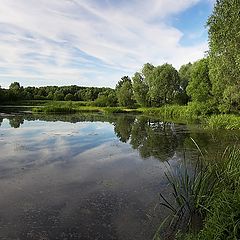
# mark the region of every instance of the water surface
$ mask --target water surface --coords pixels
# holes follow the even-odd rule
[[[38,115],[20,114],[0,117],[0,239],[18,239],[22,240],[35,239],[100,239],[104,240],[113,239],[129,240],[134,239],[144,240],[152,238],[157,227],[166,216],[166,210],[158,206],[160,192],[166,196],[170,196],[170,189],[164,173],[168,161],[174,168],[183,161],[183,156],[193,162],[197,159],[198,153],[190,138],[194,138],[206,153],[215,155],[227,144],[237,144],[239,133],[217,132],[207,132],[197,126],[188,126],[183,124],[165,123],[159,120],[153,120],[142,116],[122,115],[123,114],[106,116],[100,115]]]

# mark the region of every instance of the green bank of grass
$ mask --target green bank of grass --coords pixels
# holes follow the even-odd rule
[[[201,104],[190,104],[187,106],[171,105],[167,105],[157,108],[144,108],[130,109],[122,107],[102,107],[92,106],[92,102],[80,102],[52,101],[48,102],[44,101],[39,101],[41,102],[37,102],[40,106],[36,105],[32,112],[55,113],[66,113],[87,112],[114,113],[140,113],[147,116],[152,117],[160,118],[165,121],[171,121],[187,123],[202,123],[206,128],[217,129],[227,129],[231,130],[240,129],[240,116],[227,114],[212,114],[215,112],[210,108]]]
[[[168,119],[176,120],[185,122],[191,121],[189,122],[197,121],[199,118],[200,117],[196,114],[191,112],[188,106],[171,105],[167,105],[162,107],[156,108],[141,108],[137,110],[141,111],[144,115],[151,116],[153,116],[161,118],[165,120]]]
[[[161,195],[161,205],[170,209],[171,213],[168,218],[168,228],[172,230],[172,239],[191,240],[211,240],[240,239],[240,148],[233,147],[225,150],[225,151],[218,161],[207,163],[202,160],[196,166],[193,172],[184,166],[178,169],[177,172],[170,171],[166,173],[167,178],[172,188],[175,203],[169,203],[164,196]],[[196,230],[196,217],[201,220],[201,224],[200,229]],[[154,237],[155,240],[160,239],[160,228]]]
[[[240,116],[231,114],[214,114],[213,115],[214,111],[204,108],[200,109],[199,105],[191,104],[187,106],[172,105],[168,105],[158,108],[141,108],[137,110],[148,116],[153,116],[161,118],[164,120],[170,120],[182,122],[193,123],[199,123],[203,124],[205,128],[215,129],[240,130]]]
[[[110,114],[113,113],[138,113],[139,111],[135,109],[129,109],[121,107],[101,107],[89,106],[90,104],[79,102],[51,102],[45,105],[40,107],[35,107],[31,110],[36,113],[67,113],[86,112],[94,112]]]

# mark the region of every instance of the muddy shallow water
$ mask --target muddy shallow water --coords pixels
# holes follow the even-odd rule
[[[164,123],[158,120],[152,120],[141,116],[121,115],[108,116],[96,115],[54,115],[50,116],[21,114],[0,118],[0,239],[18,239],[22,240],[35,239],[100,239],[104,240],[113,239],[128,240],[133,239],[146,240],[152,238],[158,226],[166,216],[166,209],[159,207],[159,192],[168,197],[171,191],[164,175],[167,161],[174,167],[181,163],[183,156],[194,162],[199,153],[189,137],[193,137],[205,151],[214,155],[225,145],[238,143],[238,133],[231,134],[224,132],[213,133],[197,127],[191,127],[182,124]]]

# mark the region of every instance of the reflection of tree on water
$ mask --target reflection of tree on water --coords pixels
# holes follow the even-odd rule
[[[121,141],[125,143],[129,140],[132,131],[132,127],[135,120],[135,116],[121,115],[117,117],[114,123],[114,129],[115,133],[120,140]]]
[[[3,122],[3,118],[0,118],[0,128],[2,123]]]
[[[11,127],[15,128],[19,128],[22,123],[23,125],[24,121],[24,117],[22,116],[15,116],[10,118],[9,119],[9,123]]]
[[[175,153],[178,146],[183,144],[186,137],[186,133],[178,133],[175,128],[175,125],[171,123],[164,123],[160,121],[152,121],[146,118],[142,117],[137,117],[136,121],[129,119],[126,115],[125,118],[119,119],[115,124],[115,130],[117,135],[121,141],[125,142],[131,137],[130,143],[134,149],[138,149],[140,153],[143,158],[147,158],[152,156],[157,158],[163,161],[173,157]]]
[[[163,161],[169,159],[167,158],[173,157],[180,140],[177,135],[174,128],[174,124],[164,123],[160,121],[156,121],[152,122],[146,119],[142,118],[138,118],[138,120],[134,123],[131,138],[131,144],[134,149],[138,149],[142,157],[145,158],[153,156]]]

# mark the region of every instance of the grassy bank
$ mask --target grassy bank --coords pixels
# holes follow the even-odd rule
[[[62,102],[60,101],[56,102],[52,102],[41,101],[37,103],[36,108],[33,108],[33,112],[54,113],[65,113],[88,112],[113,113],[140,113],[147,116],[152,117],[160,118],[166,121],[171,121],[187,123],[199,123],[203,124],[206,128],[217,129],[227,129],[231,130],[240,129],[240,116],[227,114],[212,114],[212,111],[200,105],[191,104],[187,106],[171,105],[166,105],[162,107],[156,108],[144,108],[130,109],[123,107],[101,107],[91,106],[91,102]],[[32,104],[35,102],[31,102]]]
[[[172,212],[169,216],[168,226],[172,231],[172,239],[199,240],[211,240],[240,239],[240,149],[235,147],[226,150],[220,158],[213,162],[206,164],[202,158],[201,163],[195,166],[195,172],[191,172],[189,168],[179,169],[175,172],[171,170],[166,173],[167,178],[173,190],[173,195],[175,199],[175,204],[168,202],[164,196],[162,196],[161,206],[167,207]],[[194,231],[196,223],[196,217],[201,220],[201,227],[199,231]],[[160,239],[159,229],[154,238],[155,240]]]
[[[45,106],[38,107],[34,107],[31,111],[38,113],[68,113],[85,112],[89,112],[110,113],[130,113],[128,112],[134,113],[138,113],[139,111],[135,109],[129,109],[121,107],[102,107],[88,106],[85,104],[80,103],[82,102],[50,102],[50,103],[43,105]]]
[[[145,115],[150,116],[158,117],[164,120],[171,120],[186,123],[200,123],[206,128],[215,129],[219,129],[236,130],[240,129],[240,116],[231,114],[211,114],[206,111],[201,111],[193,106],[190,105],[186,106],[171,105],[167,105],[159,108],[143,108],[137,109]]]

